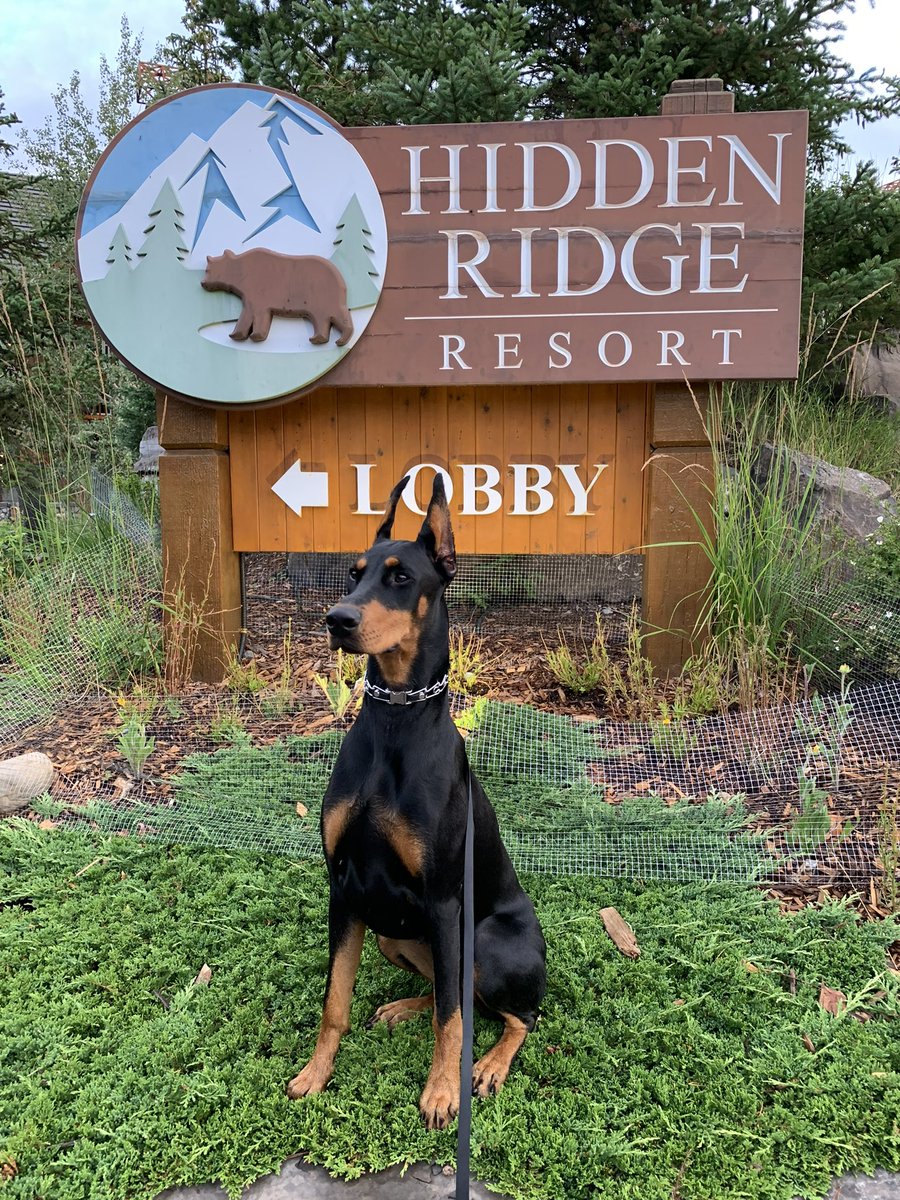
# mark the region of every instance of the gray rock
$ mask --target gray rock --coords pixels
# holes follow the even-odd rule
[[[455,1177],[427,1164],[416,1164],[403,1173],[397,1168],[364,1176],[356,1181],[345,1182],[331,1178],[323,1170],[290,1159],[284,1165],[280,1174],[263,1177],[242,1193],[242,1200],[452,1200],[455,1195]],[[855,1175],[836,1179],[826,1200],[900,1200],[900,1176],[877,1169],[873,1176]],[[156,1200],[226,1200],[226,1192],[215,1184],[206,1186],[169,1189]],[[473,1200],[505,1200],[501,1195],[487,1191],[481,1184],[473,1183],[470,1194]]]
[[[754,472],[754,480],[761,486],[771,477],[774,462],[781,462],[787,472],[787,484],[799,504],[812,508],[816,519],[825,529],[836,530],[854,539],[862,541],[876,532],[884,519],[897,515],[897,505],[886,482],[864,472],[849,468],[840,468],[805,453],[766,443],[760,449]]]
[[[884,410],[900,414],[900,345],[889,345],[874,343],[856,348],[851,362],[849,383],[853,393],[877,399]]]
[[[0,816],[9,816],[28,808],[31,801],[46,792],[52,784],[54,776],[54,769],[51,761],[47,755],[37,752],[33,752],[0,761]]]
[[[242,1193],[242,1200],[364,1200],[453,1200],[455,1193],[455,1176],[453,1172],[423,1163],[415,1164],[404,1172],[398,1167],[368,1175],[354,1181],[342,1181],[331,1177],[323,1170],[295,1160],[290,1160],[283,1165],[280,1175],[265,1176]],[[226,1194],[217,1184],[198,1187],[168,1189],[156,1200],[226,1200]],[[471,1200],[504,1200],[503,1196],[489,1191],[481,1184],[473,1181],[470,1191]]]

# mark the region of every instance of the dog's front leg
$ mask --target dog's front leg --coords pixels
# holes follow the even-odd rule
[[[460,904],[459,898],[449,898],[431,905],[431,942],[434,964],[434,1006],[433,1025],[435,1041],[432,1065],[420,1102],[420,1110],[427,1127],[441,1129],[449,1125],[458,1112],[460,1093],[460,1061],[462,1034],[460,1003]]]
[[[287,1085],[287,1094],[292,1100],[308,1094],[323,1091],[332,1075],[334,1061],[341,1037],[350,1027],[349,1014],[353,987],[361,956],[365,929],[364,924],[350,914],[340,899],[332,891],[329,907],[329,932],[330,954],[327,983],[318,1039],[312,1059]]]

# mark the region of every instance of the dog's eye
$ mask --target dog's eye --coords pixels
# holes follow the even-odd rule
[[[404,584],[409,582],[410,578],[407,574],[400,570],[394,572],[393,577],[393,581],[398,584]]]
[[[357,582],[361,576],[361,572],[355,567],[349,569],[349,577],[352,582]]]

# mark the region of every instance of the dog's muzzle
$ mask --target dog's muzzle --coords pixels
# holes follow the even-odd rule
[[[362,613],[360,609],[352,605],[346,604],[339,604],[332,607],[326,615],[326,625],[332,641],[335,645],[352,641],[359,629],[362,618]]]

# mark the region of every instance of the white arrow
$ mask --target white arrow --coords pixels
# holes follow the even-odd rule
[[[328,472],[302,471],[300,462],[296,461],[272,486],[272,490],[298,515],[302,515],[303,507],[328,507]]]

